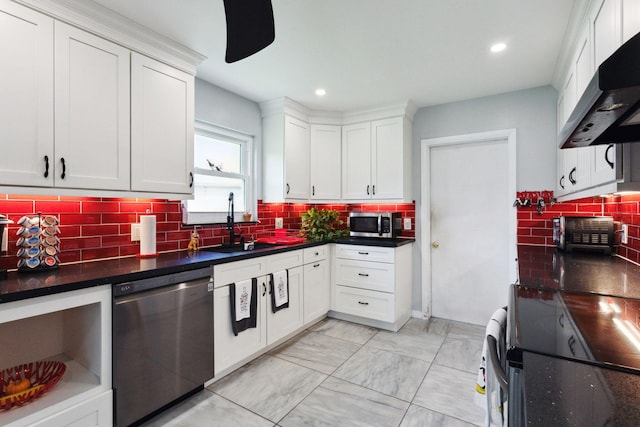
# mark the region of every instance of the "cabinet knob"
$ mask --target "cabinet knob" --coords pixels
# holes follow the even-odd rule
[[[437,241],[433,241],[435,242],[432,242],[431,246],[434,248],[438,248],[439,246],[439,242]]]

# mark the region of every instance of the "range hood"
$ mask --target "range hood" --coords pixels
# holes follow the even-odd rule
[[[640,32],[625,43],[600,65],[584,92],[559,135],[560,148],[583,147],[593,145],[632,142],[640,142]]]

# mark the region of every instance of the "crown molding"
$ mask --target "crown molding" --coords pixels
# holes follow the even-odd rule
[[[391,105],[374,107],[367,109],[356,110],[345,112],[332,111],[312,110],[293,100],[287,97],[284,97],[262,102],[259,104],[263,118],[272,116],[285,114],[307,122],[312,124],[343,125],[394,117],[402,116],[412,121],[417,109],[416,105],[411,101]]]
[[[86,0],[13,0],[18,3],[89,32],[137,52],[172,66],[195,76],[197,66],[207,58],[199,53],[116,13],[92,1]]]

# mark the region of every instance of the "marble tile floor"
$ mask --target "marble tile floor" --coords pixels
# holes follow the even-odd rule
[[[484,335],[484,327],[437,319],[423,320],[411,318],[397,334],[335,319],[325,319],[292,339],[239,369],[190,398],[147,422],[143,426],[219,426],[268,427],[328,426],[399,427],[436,426],[455,427],[484,425],[485,411],[474,404],[474,388]]]

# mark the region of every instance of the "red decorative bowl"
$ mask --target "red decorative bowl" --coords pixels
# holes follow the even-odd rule
[[[51,389],[62,377],[66,370],[66,364],[56,361],[38,361],[20,365],[0,371],[0,410],[8,410],[15,406],[21,406],[30,402],[38,398]],[[29,387],[20,391],[16,392],[12,390],[10,384],[27,379],[30,383]]]

